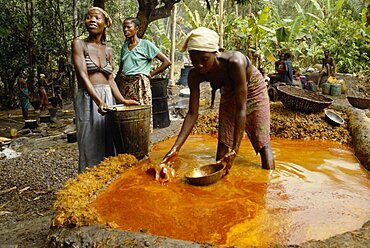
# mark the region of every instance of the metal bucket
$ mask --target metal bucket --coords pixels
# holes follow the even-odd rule
[[[69,143],[73,143],[77,142],[77,133],[74,131],[72,132],[67,133],[67,142]]]
[[[33,120],[34,119],[30,120],[25,120],[25,126],[24,128],[34,129],[38,127],[37,120]]]
[[[113,134],[114,143],[118,154],[131,154],[139,159],[143,157],[148,154],[150,141],[150,126],[151,110],[151,106],[147,105],[127,106],[120,105],[120,107],[113,107],[111,110],[109,107],[108,117],[109,125],[112,130]]]

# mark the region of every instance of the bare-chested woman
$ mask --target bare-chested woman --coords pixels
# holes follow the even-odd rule
[[[218,143],[216,158],[217,161],[222,161],[226,163],[225,175],[228,173],[238,152],[241,141],[243,137],[244,131],[246,131],[255,151],[260,154],[262,167],[264,169],[270,170],[275,168],[274,159],[270,143],[270,115],[269,100],[267,92],[267,88],[263,77],[256,67],[252,65],[249,59],[241,53],[236,51],[232,51],[218,52],[218,45],[219,37],[217,33],[207,28],[201,27],[190,32],[180,48],[182,52],[188,50],[192,63],[194,67],[189,71],[188,79],[188,83],[190,90],[190,96],[189,109],[184,121],[179,135],[172,148],[165,156],[161,164],[162,170],[169,171],[169,167],[171,162],[178,153],[189,135],[198,117],[200,90],[200,84],[203,82],[210,82],[213,87],[221,89],[221,97],[219,111],[219,120]]]

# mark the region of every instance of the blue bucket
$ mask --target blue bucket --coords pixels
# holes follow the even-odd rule
[[[330,95],[334,96],[338,96],[341,95],[341,84],[331,84],[330,91]]]

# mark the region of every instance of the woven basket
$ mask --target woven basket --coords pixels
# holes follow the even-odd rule
[[[370,108],[370,99],[368,98],[361,98],[349,96],[347,96],[347,99],[351,105],[357,108],[364,109]]]
[[[333,99],[323,96],[311,91],[291,86],[279,86],[277,87],[279,98],[285,107],[295,111],[298,111],[307,113],[318,112],[332,104]]]

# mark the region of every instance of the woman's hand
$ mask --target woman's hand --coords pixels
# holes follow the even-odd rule
[[[175,171],[172,165],[174,163],[173,160],[177,155],[178,153],[175,149],[171,149],[171,151],[166,154],[162,161],[159,165],[151,165],[149,168],[145,169],[146,173],[153,176],[156,180],[163,184],[167,182],[170,182],[175,176]]]
[[[174,162],[173,160],[177,157],[178,153],[179,152],[175,149],[171,149],[165,156],[162,160],[160,165],[167,166],[171,167]]]
[[[231,151],[225,154],[221,159],[216,162],[219,163],[225,164],[225,167],[223,176],[226,176],[229,172],[229,171],[232,166],[237,154],[235,151],[236,150],[231,150]]]
[[[169,182],[175,177],[175,171],[172,167],[165,164],[160,164],[159,166],[157,165],[152,165],[145,169],[146,173],[154,177],[155,180],[160,182],[162,184]]]
[[[134,105],[139,105],[140,103],[135,100],[127,99],[125,99],[122,103],[125,105],[129,106]]]
[[[159,182],[163,184],[163,183],[170,182],[175,176],[175,171],[173,167],[164,164],[160,164],[160,169],[158,174],[158,178],[156,175],[156,178]]]
[[[106,103],[102,101],[102,102],[99,103],[98,107],[98,111],[101,115],[105,115],[107,112],[105,109],[107,108],[107,104]]]

